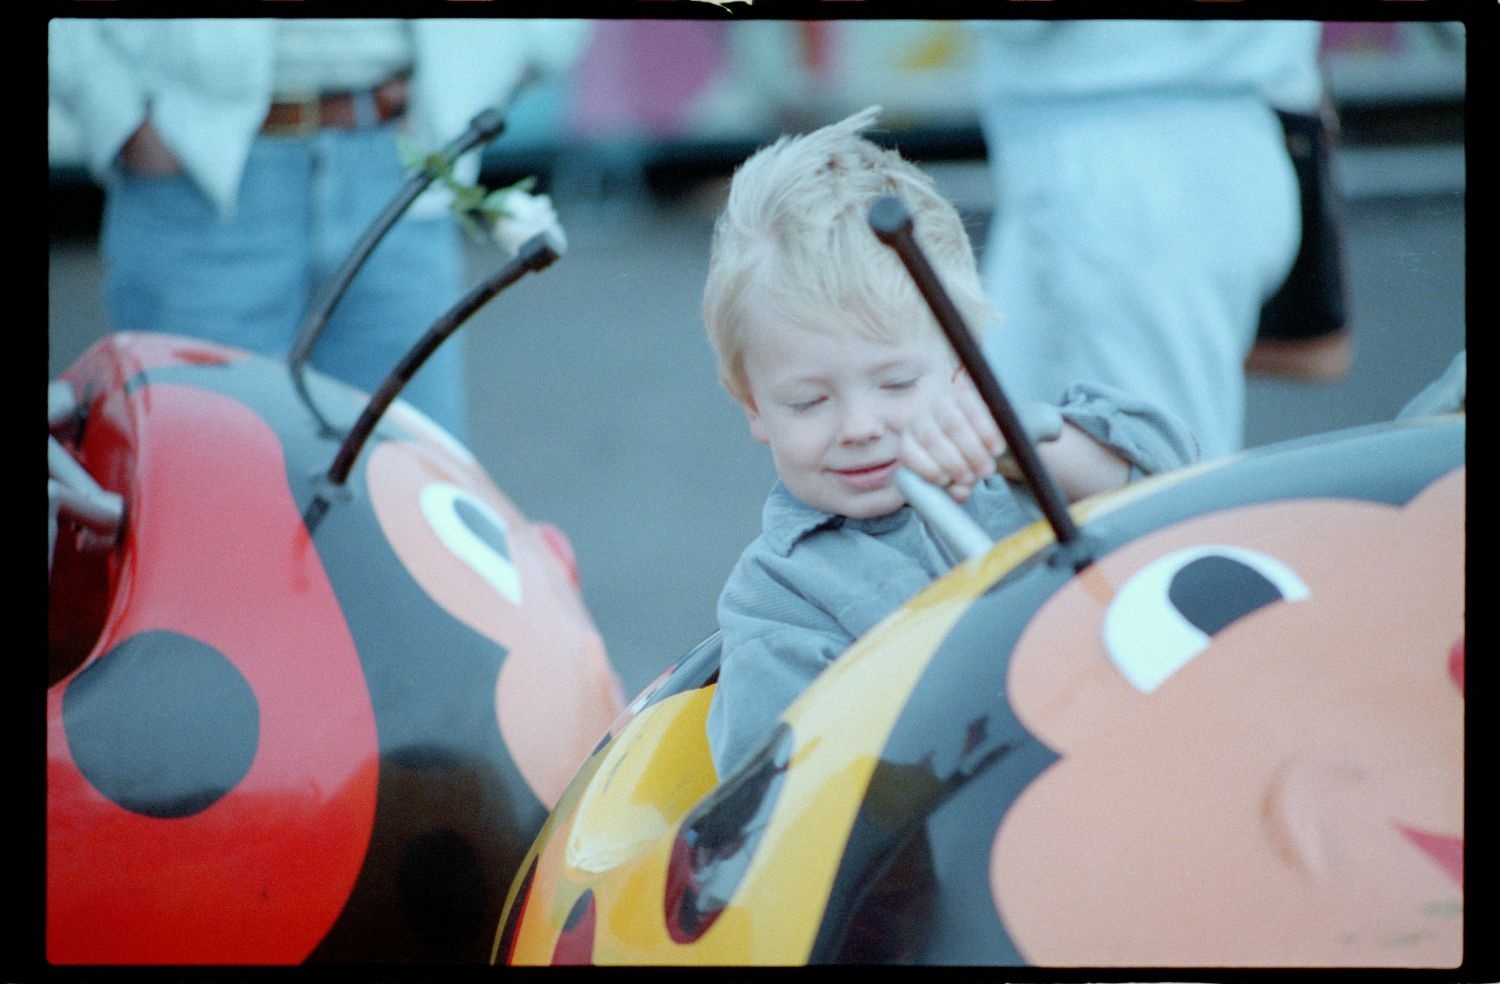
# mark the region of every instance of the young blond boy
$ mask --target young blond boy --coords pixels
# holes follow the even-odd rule
[[[969,326],[984,326],[991,320],[969,240],[958,214],[918,168],[860,136],[879,115],[874,107],[799,138],[785,137],[752,155],[737,171],[714,232],[703,310],[724,387],[744,408],[753,438],[768,445],[778,477],[763,511],[763,533],[746,549],[726,583],[717,608],[723,644],[719,683],[707,718],[710,746],[721,777],[747,760],[758,739],[814,677],[860,636],[947,568],[945,558],[897,489],[893,476],[902,464],[945,488],[988,533],[999,538],[1035,520],[1035,506],[995,472],[1004,441],[904,268],[868,227],[868,206],[882,195],[900,195],[913,217],[915,235]],[[1071,500],[1116,487],[1138,476],[1177,467],[1197,456],[1193,439],[1180,424],[1138,399],[1102,385],[1077,384],[1063,394],[1060,407],[1023,407],[1022,416],[1041,441],[1039,453]]]

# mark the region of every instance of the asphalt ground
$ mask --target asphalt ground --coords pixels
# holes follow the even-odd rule
[[[714,600],[737,555],[758,532],[761,505],[774,476],[765,448],[750,439],[742,414],[719,387],[698,311],[712,220],[723,184],[712,179],[667,197],[628,180],[579,180],[576,174],[553,191],[571,245],[560,262],[503,292],[466,325],[472,449],[503,491],[531,518],[555,523],[569,535],[578,556],[586,601],[629,692],[633,695],[715,628]],[[1466,345],[1466,233],[1462,151],[1454,146],[1426,156],[1369,154],[1349,164],[1348,260],[1357,358],[1349,377],[1337,383],[1316,385],[1253,379],[1248,394],[1246,443],[1249,447],[1389,419]],[[102,334],[96,231],[85,222],[55,223],[49,246],[48,376],[58,374]],[[981,161],[933,167],[979,233],[987,212]],[[502,262],[495,248],[473,246],[468,257],[473,282]]]

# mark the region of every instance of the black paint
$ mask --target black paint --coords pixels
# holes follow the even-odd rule
[[[210,807],[243,780],[255,755],[259,733],[258,703],[247,681],[222,653],[200,640],[175,632],[159,630],[140,633],[123,641],[85,669],[69,685],[63,697],[63,721],[73,758],[85,778],[106,797],[127,810],[162,819],[191,816]]]
[[[507,539],[504,530],[499,527],[472,504],[460,498],[453,502],[454,511],[465,526],[484,543],[501,556],[510,561]]]
[[[1209,555],[1194,560],[1184,566],[1174,575],[1168,591],[1169,600],[1186,620],[1210,636],[1236,620],[1282,598],[1280,590],[1263,575],[1241,561],[1220,555]]]

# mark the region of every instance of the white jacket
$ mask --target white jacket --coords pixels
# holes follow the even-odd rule
[[[149,114],[156,129],[190,176],[223,213],[231,209],[250,148],[270,107],[275,49],[274,19],[55,19],[48,22],[49,93],[76,121],[89,170],[103,183],[122,145]],[[578,56],[589,31],[587,21],[520,19],[437,19],[412,21],[414,57],[409,116],[412,137],[423,150],[435,150],[462,132],[476,113],[507,98],[529,66],[545,73],[562,71]],[[461,162],[460,178],[471,179],[478,167],[477,153]]]
[[[1084,20],[1034,21],[976,21],[971,25],[982,43],[978,85],[983,106],[1050,98],[1176,91],[1199,93],[1237,91],[1259,93],[1276,108],[1314,111],[1322,95],[1318,58],[1322,24],[1315,21],[1199,20],[1177,21]]]

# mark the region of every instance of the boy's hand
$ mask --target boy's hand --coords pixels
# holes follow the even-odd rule
[[[918,412],[910,421],[902,437],[900,456],[904,465],[933,484],[946,488],[956,501],[964,502],[977,484],[998,471],[1015,480],[1022,478],[998,427],[968,374],[959,368],[948,395]],[[1056,441],[1063,435],[1064,419],[1056,406],[1035,401],[1014,408],[1027,435],[1037,443]]]
[[[956,501],[965,502],[975,485],[995,472],[997,459],[1006,449],[1005,441],[968,374],[960,368],[945,394],[917,412],[908,422],[902,435],[900,458],[904,465],[929,482],[947,489]]]

